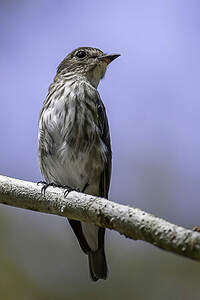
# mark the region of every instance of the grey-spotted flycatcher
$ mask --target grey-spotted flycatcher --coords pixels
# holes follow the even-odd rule
[[[108,64],[120,55],[116,54],[107,55],[97,48],[81,47],[73,51],[65,57],[58,67],[54,81],[50,86],[39,117],[39,158],[41,171],[45,178],[47,185],[67,186],[73,189],[78,189],[92,195],[108,198],[108,194],[110,182],[112,153],[111,150],[109,129],[108,122],[104,105],[97,90],[97,86],[105,74]],[[84,253],[88,255],[90,273],[92,280],[107,279],[108,271],[104,249],[104,241],[105,229],[92,224],[69,219],[70,224]]]

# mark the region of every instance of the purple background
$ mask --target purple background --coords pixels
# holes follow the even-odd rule
[[[200,197],[200,103],[199,98],[200,56],[200,1],[171,0],[165,1],[85,1],[0,1],[0,30],[1,34],[0,61],[1,98],[0,121],[1,142],[0,147],[0,174],[27,180],[36,181],[41,179],[37,155],[37,128],[38,116],[49,85],[53,79],[57,66],[67,53],[79,46],[90,46],[97,47],[108,53],[121,53],[121,57],[112,63],[109,67],[104,80],[100,83],[99,90],[106,107],[110,125],[113,153],[113,170],[110,199],[141,208],[181,225],[191,228],[199,223]],[[35,299],[45,299],[48,290],[54,299],[65,299],[66,291],[73,297],[77,297],[77,288],[84,297],[98,297],[99,293],[106,299],[112,299],[112,285],[116,291],[115,299],[120,299],[119,283],[126,276],[126,285],[127,298],[134,290],[137,299],[170,299],[161,291],[173,289],[179,299],[187,299],[193,291],[193,299],[198,299],[200,289],[197,278],[200,272],[198,264],[160,251],[142,242],[132,242],[114,233],[108,234],[107,250],[110,263],[110,281],[92,286],[88,278],[87,263],[64,219],[7,207],[1,205],[2,240],[8,260],[12,260],[23,275],[31,281],[29,292],[34,285],[39,291]],[[169,264],[173,268],[169,270],[158,269],[160,265],[165,266]],[[12,272],[2,267],[2,276],[8,273],[8,279]],[[161,282],[160,294],[155,292],[159,278]],[[127,272],[130,262],[125,266],[124,260],[129,258],[132,265]],[[188,283],[186,292],[181,288],[184,284],[184,280]],[[155,274],[155,280],[149,280],[149,274]],[[141,287],[149,283],[146,293]],[[5,290],[14,286],[10,282]],[[182,281],[177,279],[184,273]],[[176,277],[173,269],[176,264]],[[20,295],[25,295],[23,288]]]

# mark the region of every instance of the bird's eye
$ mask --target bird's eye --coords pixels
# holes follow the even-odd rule
[[[84,58],[86,56],[86,52],[82,50],[79,50],[76,54],[77,57],[80,58]]]

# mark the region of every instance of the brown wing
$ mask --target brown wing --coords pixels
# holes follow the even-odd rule
[[[108,198],[108,195],[110,183],[111,171],[112,155],[110,142],[110,138],[109,127],[107,118],[105,108],[100,98],[99,93],[98,96],[98,127],[100,128],[101,138],[106,147],[107,151],[106,156],[106,161],[104,169],[101,175],[99,189],[99,196],[101,197]],[[92,280],[96,281],[101,278],[102,279],[106,279],[108,275],[108,270],[104,248],[104,244],[105,228],[99,227],[98,232],[98,250],[94,252],[90,252],[88,253],[90,273]]]
[[[81,224],[79,221],[69,220],[71,226],[78,239],[80,245],[83,251],[88,254],[90,273],[92,280],[96,281],[101,278],[106,279],[108,274],[108,270],[106,260],[104,249],[104,242],[105,228],[99,227],[98,232],[98,250],[92,252],[83,234]],[[100,178],[99,189],[99,196],[101,197],[108,198],[108,195],[110,183],[111,171],[112,155],[110,142],[110,138],[109,127],[107,118],[105,108],[102,102],[98,93],[97,94],[97,104],[98,122],[98,126],[100,130],[101,138],[107,149],[106,156],[106,160],[105,167],[102,173]]]
[[[107,159],[104,170],[103,171],[101,175],[100,186],[100,194],[99,196],[103,197],[108,198],[108,194],[110,185],[111,172],[112,166],[112,154],[110,140],[109,126],[104,105],[101,100],[99,95],[98,113],[98,117],[99,127],[101,131],[101,137],[107,149],[106,157]]]

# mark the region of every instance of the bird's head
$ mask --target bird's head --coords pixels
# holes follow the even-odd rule
[[[98,86],[100,80],[104,77],[108,64],[121,55],[119,54],[105,54],[100,50],[96,48],[86,47],[81,47],[76,49],[67,55],[58,67],[57,74],[73,73],[79,76],[85,77],[94,87]]]

